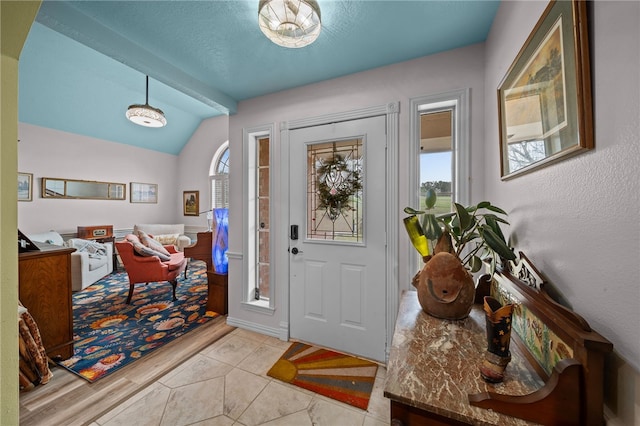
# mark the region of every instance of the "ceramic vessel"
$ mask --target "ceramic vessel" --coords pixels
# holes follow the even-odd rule
[[[417,288],[418,299],[423,311],[437,318],[455,320],[467,318],[473,304],[475,293],[475,288],[472,276],[464,267],[456,256],[447,252],[440,252],[431,257],[413,281],[413,285]]]

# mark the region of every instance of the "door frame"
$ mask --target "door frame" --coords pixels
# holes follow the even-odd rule
[[[399,102],[391,102],[384,105],[301,119],[280,122],[280,131],[281,151],[280,164],[287,165],[287,169],[280,174],[280,184],[282,207],[280,218],[287,229],[290,222],[289,212],[290,194],[289,182],[291,178],[289,168],[290,131],[302,128],[380,116],[385,116],[386,124],[386,201],[386,277],[386,335],[385,362],[388,358],[398,306],[398,210],[399,203],[398,176]],[[281,340],[289,340],[290,332],[290,300],[289,257],[287,251],[289,247],[289,236],[281,231],[277,238],[278,263],[276,268],[281,279],[278,293],[279,297],[278,305],[282,308],[279,327],[280,331],[279,336]]]

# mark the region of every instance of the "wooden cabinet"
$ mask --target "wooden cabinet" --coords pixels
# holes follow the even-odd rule
[[[212,271],[207,271],[208,283],[208,299],[206,307],[208,310],[216,312],[222,315],[226,315],[228,312],[228,274],[218,274]]]
[[[184,255],[186,257],[203,261],[207,264],[208,292],[207,310],[216,312],[222,315],[228,314],[228,274],[216,274],[213,262],[213,234],[210,230],[206,232],[199,232],[197,235],[197,242],[190,246],[184,248]]]
[[[39,243],[40,251],[19,253],[19,300],[28,310],[38,325],[47,355],[53,359],[67,359],[73,355],[73,321],[71,279],[71,265],[70,254],[76,249],[66,248]]]

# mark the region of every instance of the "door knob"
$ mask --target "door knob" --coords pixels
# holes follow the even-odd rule
[[[295,247],[294,246],[291,250],[291,253],[295,255],[300,254],[298,253],[303,253],[302,251]]]

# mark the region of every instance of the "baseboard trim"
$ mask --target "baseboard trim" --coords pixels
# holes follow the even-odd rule
[[[227,325],[247,330],[277,338],[281,338],[280,328],[267,327],[261,324],[227,316]]]

